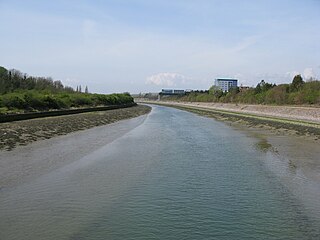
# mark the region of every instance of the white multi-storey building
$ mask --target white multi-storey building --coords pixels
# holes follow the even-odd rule
[[[236,79],[223,79],[217,78],[219,79],[215,79],[215,86],[219,87],[223,92],[227,92],[232,88],[236,88],[237,86],[238,80]]]

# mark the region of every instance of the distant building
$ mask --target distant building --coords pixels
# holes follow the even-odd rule
[[[158,95],[158,99],[159,101],[163,98],[173,95],[185,95],[186,93],[186,91],[185,90],[171,89],[162,89],[160,93]]]
[[[223,92],[230,92],[228,91],[232,88],[236,88],[237,86],[238,80],[236,79],[223,79],[217,78],[219,79],[215,79],[215,85],[220,88]]]
[[[162,95],[183,95],[187,92],[185,90],[169,89],[161,89],[163,90],[159,93]]]
[[[244,92],[250,89],[250,87],[248,86],[244,86],[241,84],[240,88],[239,86],[239,91],[242,92]]]
[[[174,94],[182,95],[185,94],[185,90],[173,90]]]
[[[165,95],[169,95],[173,94],[173,89],[162,89],[161,94]]]

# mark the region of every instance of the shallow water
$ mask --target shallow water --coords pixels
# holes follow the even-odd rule
[[[0,191],[0,239],[171,239],[318,239],[320,235],[320,220],[314,212],[319,212],[316,200],[302,202],[304,191],[293,191],[293,187],[282,181],[284,175],[288,174],[276,157],[256,148],[258,141],[222,123],[186,112],[170,108],[155,106],[151,113],[143,123],[123,136],[74,162],[20,185]]]

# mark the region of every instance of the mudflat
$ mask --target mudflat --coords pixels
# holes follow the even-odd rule
[[[320,124],[320,106],[318,105],[307,106],[301,105],[261,105],[243,104],[225,103],[203,102],[186,102],[178,101],[180,102],[172,101],[145,101],[141,100],[141,102],[148,102],[156,104],[161,104],[174,106],[193,107],[198,109],[213,110],[250,115],[257,116],[262,116],[274,118],[281,118],[291,120],[308,122],[313,123]]]
[[[217,120],[226,122],[232,125],[243,127],[268,130],[267,131],[277,135],[292,136],[301,136],[312,141],[318,141],[320,138],[320,117],[316,116],[312,116],[312,119],[299,119],[297,111],[293,114],[292,112],[289,118],[286,114],[282,114],[272,115],[272,108],[275,106],[269,106],[268,113],[267,115],[262,111],[257,111],[254,113],[246,111],[241,112],[229,111],[231,110],[226,108],[218,109],[202,105],[172,102],[152,102],[152,104],[162,105],[176,108],[196,113],[200,115],[217,119]],[[312,110],[320,113],[319,108],[312,108]],[[306,112],[310,111],[310,109],[306,108]],[[297,109],[294,106],[293,109]],[[300,110],[304,108],[303,106]]]
[[[68,134],[77,131],[112,123],[121,120],[136,117],[150,112],[151,108],[143,105],[133,106],[135,107],[96,112],[91,112],[78,114],[44,118],[34,119],[0,124],[0,151],[5,150],[9,151],[16,147],[16,146],[29,144],[34,141],[48,139],[57,136]]]
[[[12,187],[28,182],[30,180],[59,168],[78,160],[85,156],[110,143],[124,135],[144,122],[146,115],[142,115],[134,118],[126,119],[106,125],[95,127],[81,131],[75,131],[78,126],[71,126],[74,132],[61,136],[47,135],[52,138],[33,142],[25,146],[18,146],[10,151],[0,150],[0,190],[5,188]],[[140,106],[134,111],[143,112],[150,109]],[[101,122],[97,120],[100,115],[93,114],[98,122],[91,122],[92,126]],[[76,116],[72,123],[75,125],[75,123],[80,116]],[[65,124],[66,119],[59,119]],[[42,122],[43,126],[50,120]],[[59,125],[55,124],[52,128]],[[59,127],[62,127],[61,122]],[[21,122],[15,124],[21,124]],[[33,124],[31,127],[35,127]]]

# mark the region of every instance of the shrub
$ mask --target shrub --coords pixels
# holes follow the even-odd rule
[[[24,99],[20,94],[16,93],[9,93],[11,94],[4,95],[3,100],[3,105],[9,109],[17,108],[18,109],[24,109],[26,107],[26,103]]]

